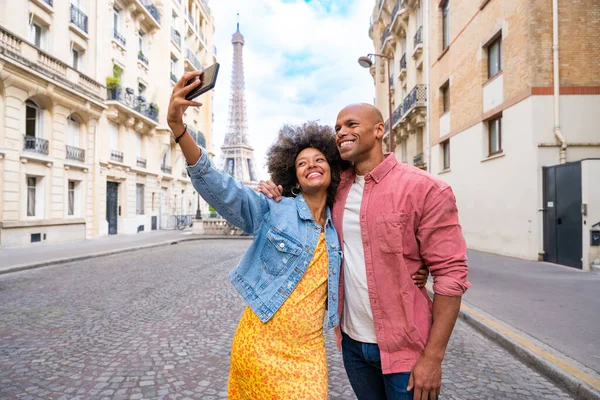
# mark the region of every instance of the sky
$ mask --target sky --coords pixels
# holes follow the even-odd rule
[[[369,21],[373,6],[372,0],[211,0],[209,4],[215,19],[214,43],[217,47],[217,58],[221,66],[214,96],[213,150],[216,164],[220,166],[220,150],[228,124],[228,118],[233,49],[231,38],[236,29],[237,13],[240,12],[240,30],[246,40],[243,50],[249,142],[255,149],[254,155],[260,180],[268,178],[265,166],[266,152],[275,139],[279,128],[286,123],[299,124],[310,120],[333,126],[338,112],[346,105],[358,102],[373,103],[374,93],[373,79],[368,70],[358,66],[357,58],[373,51],[373,44],[368,35]]]

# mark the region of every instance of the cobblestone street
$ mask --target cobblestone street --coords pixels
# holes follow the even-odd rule
[[[10,274],[0,276],[0,399],[218,399],[227,397],[227,379],[231,341],[244,304],[227,279],[228,273],[240,258],[250,242],[221,240],[191,242],[137,252]],[[452,337],[444,364],[444,381],[440,399],[568,399],[565,393],[465,324],[459,321]],[[343,368],[340,353],[335,349],[333,331],[326,333],[329,364],[330,399],[354,399]]]

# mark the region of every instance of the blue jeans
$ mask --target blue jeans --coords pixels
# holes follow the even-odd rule
[[[359,400],[413,400],[413,391],[406,391],[409,382],[410,372],[406,372],[387,374],[382,373],[379,348],[377,344],[365,343],[356,341],[342,332],[342,351],[344,366],[348,376],[351,385],[358,399]]]

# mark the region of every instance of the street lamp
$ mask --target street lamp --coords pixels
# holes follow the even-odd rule
[[[392,96],[391,69],[392,57],[381,54],[370,53],[366,56],[359,57],[358,61],[359,65],[365,68],[369,68],[373,66],[373,62],[371,57],[380,57],[386,59],[388,66],[387,70],[388,78],[388,97],[389,119],[389,148],[393,154],[395,145],[394,142],[393,128],[392,113]]]

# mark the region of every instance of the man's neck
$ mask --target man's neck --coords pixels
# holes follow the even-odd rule
[[[369,154],[369,157],[363,160],[357,161],[354,164],[355,174],[363,176],[370,172],[374,169],[386,159],[382,151],[375,154]]]

